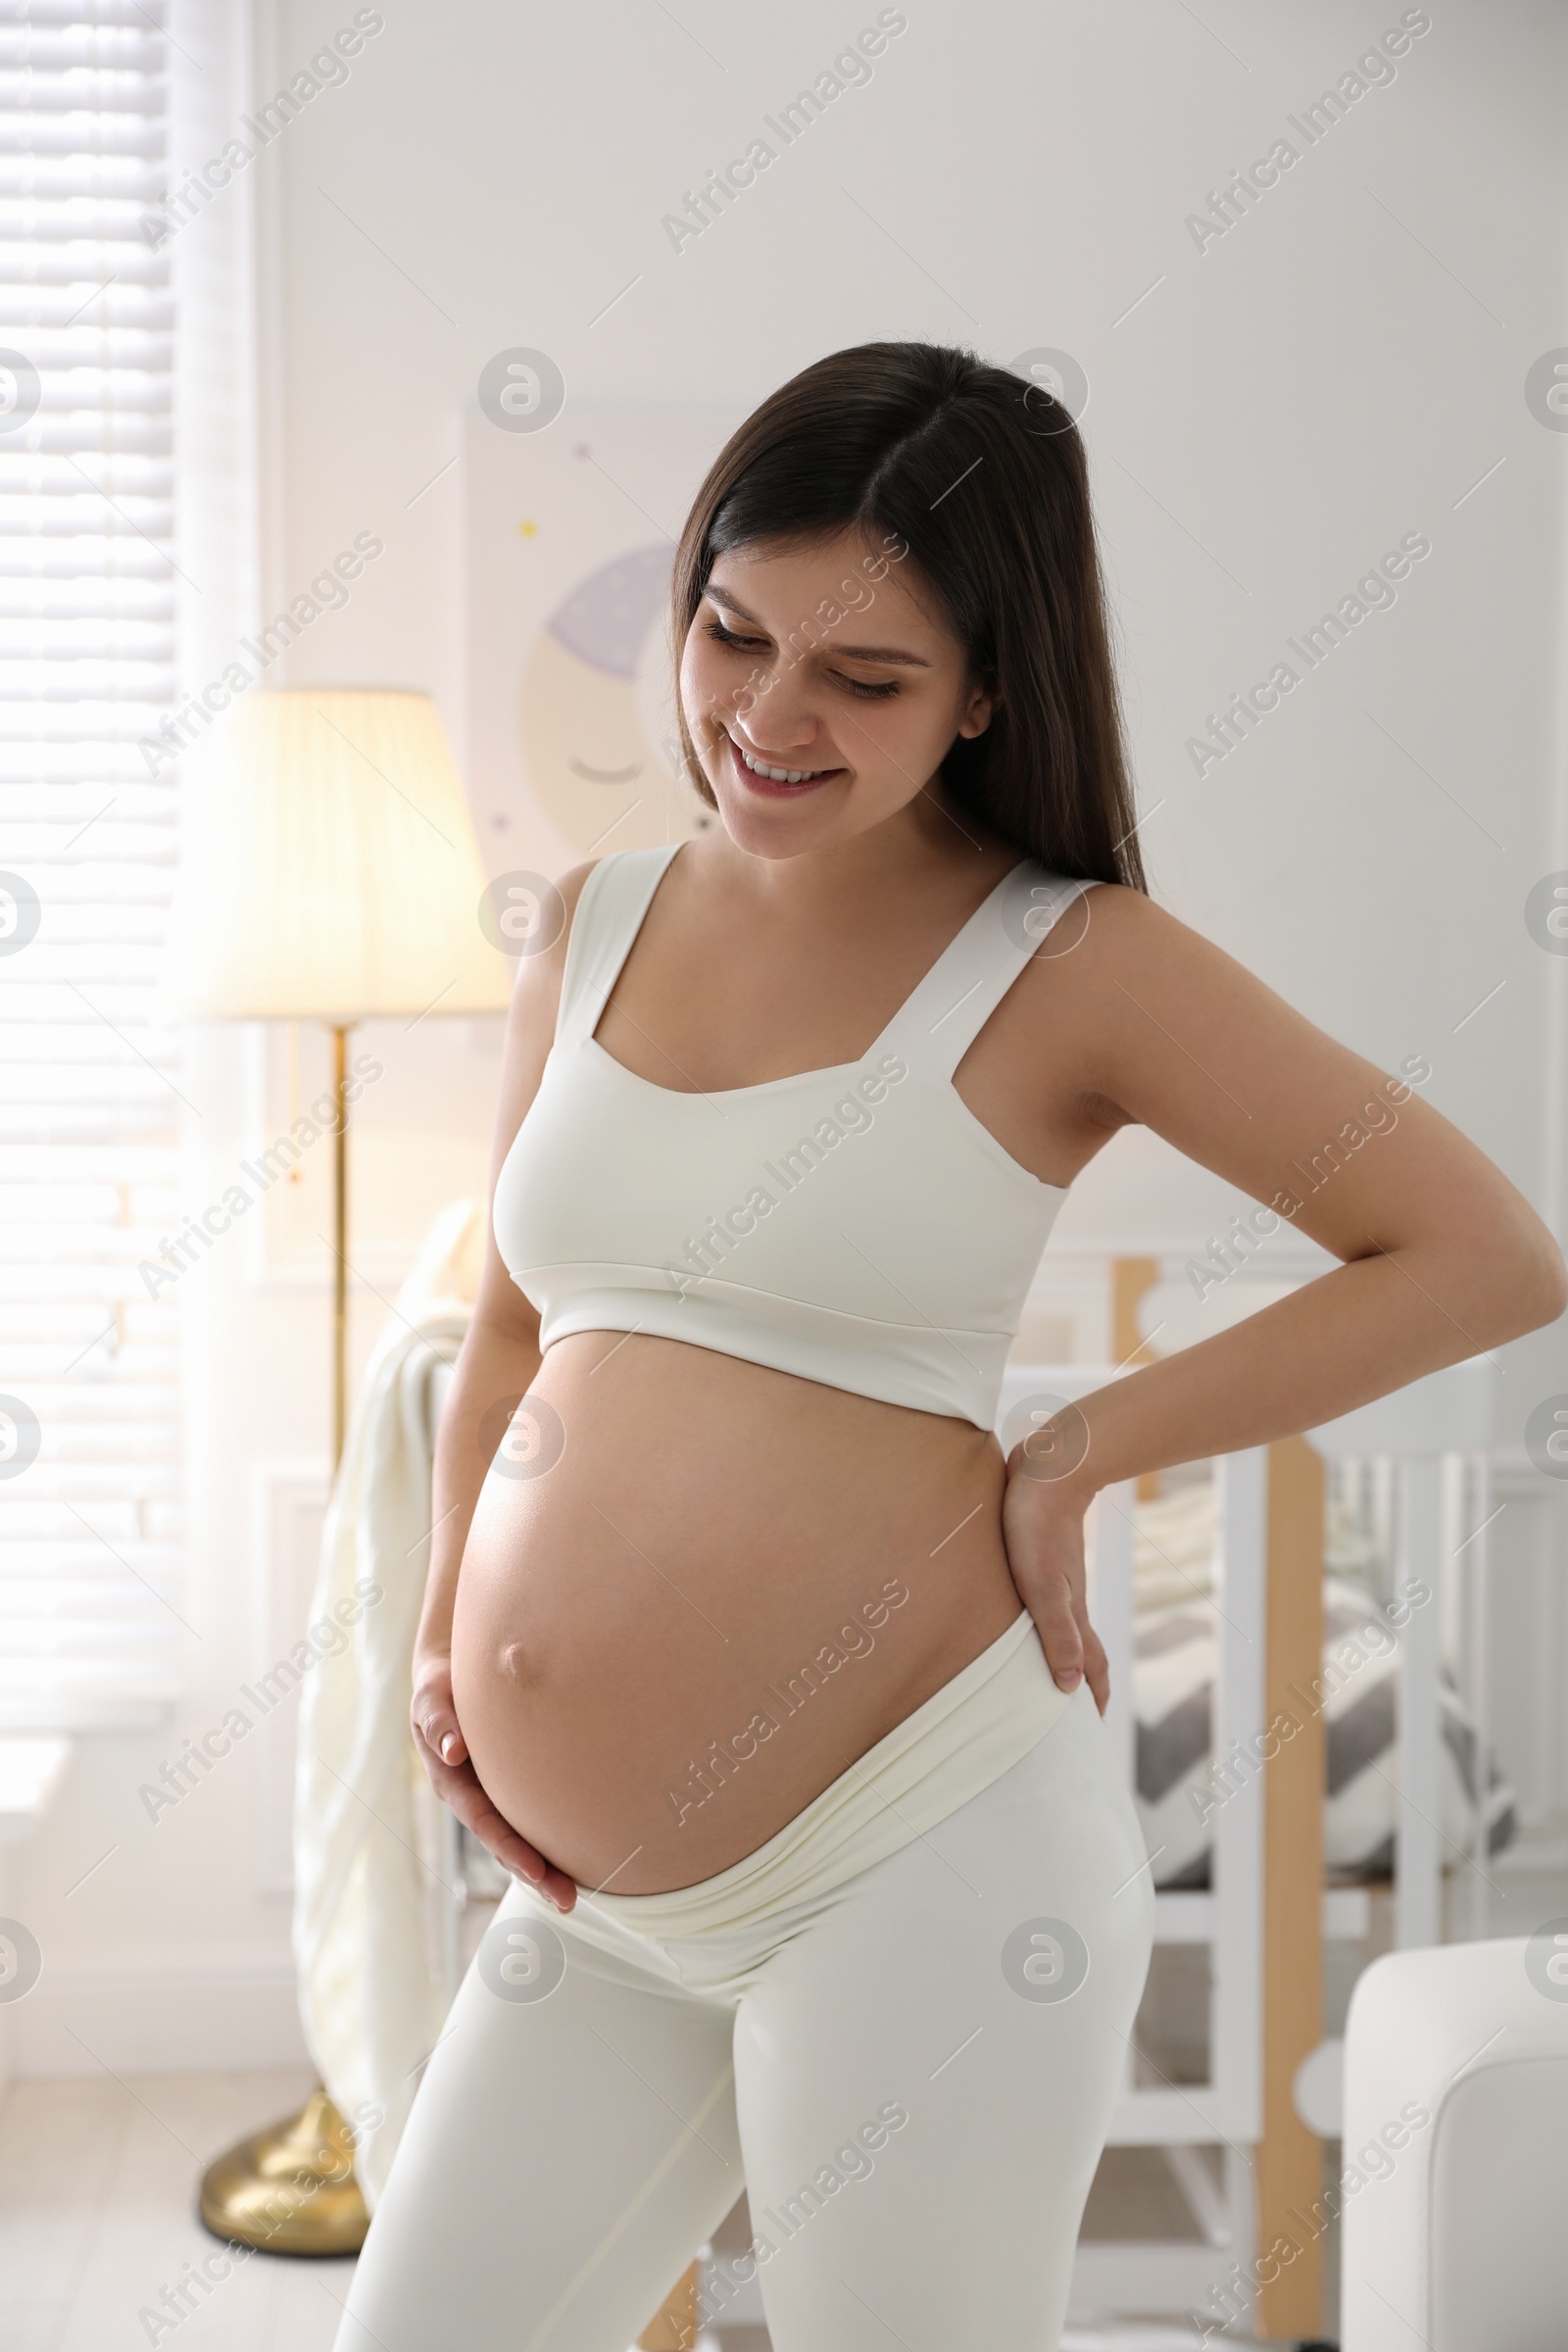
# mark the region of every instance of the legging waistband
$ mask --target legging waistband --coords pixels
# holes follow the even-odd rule
[[[1024,1609],[1004,1633],[843,1773],[786,1826],[742,1861],[695,1886],[643,1895],[580,1894],[578,1903],[660,1940],[751,1926],[771,1914],[831,1890],[929,1831],[1018,1762],[1054,1725],[1075,1696],[1055,1685],[1029,1612]]]

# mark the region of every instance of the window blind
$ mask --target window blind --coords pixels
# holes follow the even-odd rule
[[[178,1032],[152,1026],[152,991],[172,883],[175,841],[172,780],[150,776],[137,745],[172,701],[176,572],[172,539],[171,268],[138,229],[166,187],[167,56],[162,0],[104,0],[97,8],[24,0],[0,25],[0,1729],[135,1726],[157,1720],[177,1687],[180,1438],[176,1303],[149,1301],[135,1269],[177,1225]]]

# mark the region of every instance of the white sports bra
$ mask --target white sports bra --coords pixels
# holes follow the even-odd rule
[[[962,1054],[1062,910],[1093,883],[1059,877],[1027,858],[1002,878],[859,1060],[710,1094],[665,1089],[629,1071],[592,1034],[677,844],[606,856],[584,881],[568,936],[555,1044],[496,1183],[492,1223],[501,1259],[540,1313],[540,1349],[576,1331],[637,1331],[695,1345],[882,1400],[994,1427],[1004,1368],[1030,1285],[1066,1190],[1044,1183],[1011,1157],[962,1102],[951,1080]]]

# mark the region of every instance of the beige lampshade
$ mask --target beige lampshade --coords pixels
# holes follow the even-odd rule
[[[511,995],[511,966],[480,926],[480,903],[488,881],[440,716],[426,694],[380,689],[252,690],[220,720],[185,774],[182,859],[160,988],[169,1016],[196,1019],[307,1017],[345,1023],[368,1017],[505,1009]]]

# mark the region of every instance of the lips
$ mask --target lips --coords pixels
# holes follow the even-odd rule
[[[763,774],[748,764],[740,746],[726,731],[733,771],[738,781],[748,790],[761,797],[788,798],[805,796],[844,771],[839,766],[834,766],[804,776],[800,782],[784,782]],[[781,766],[783,762],[769,762]]]

